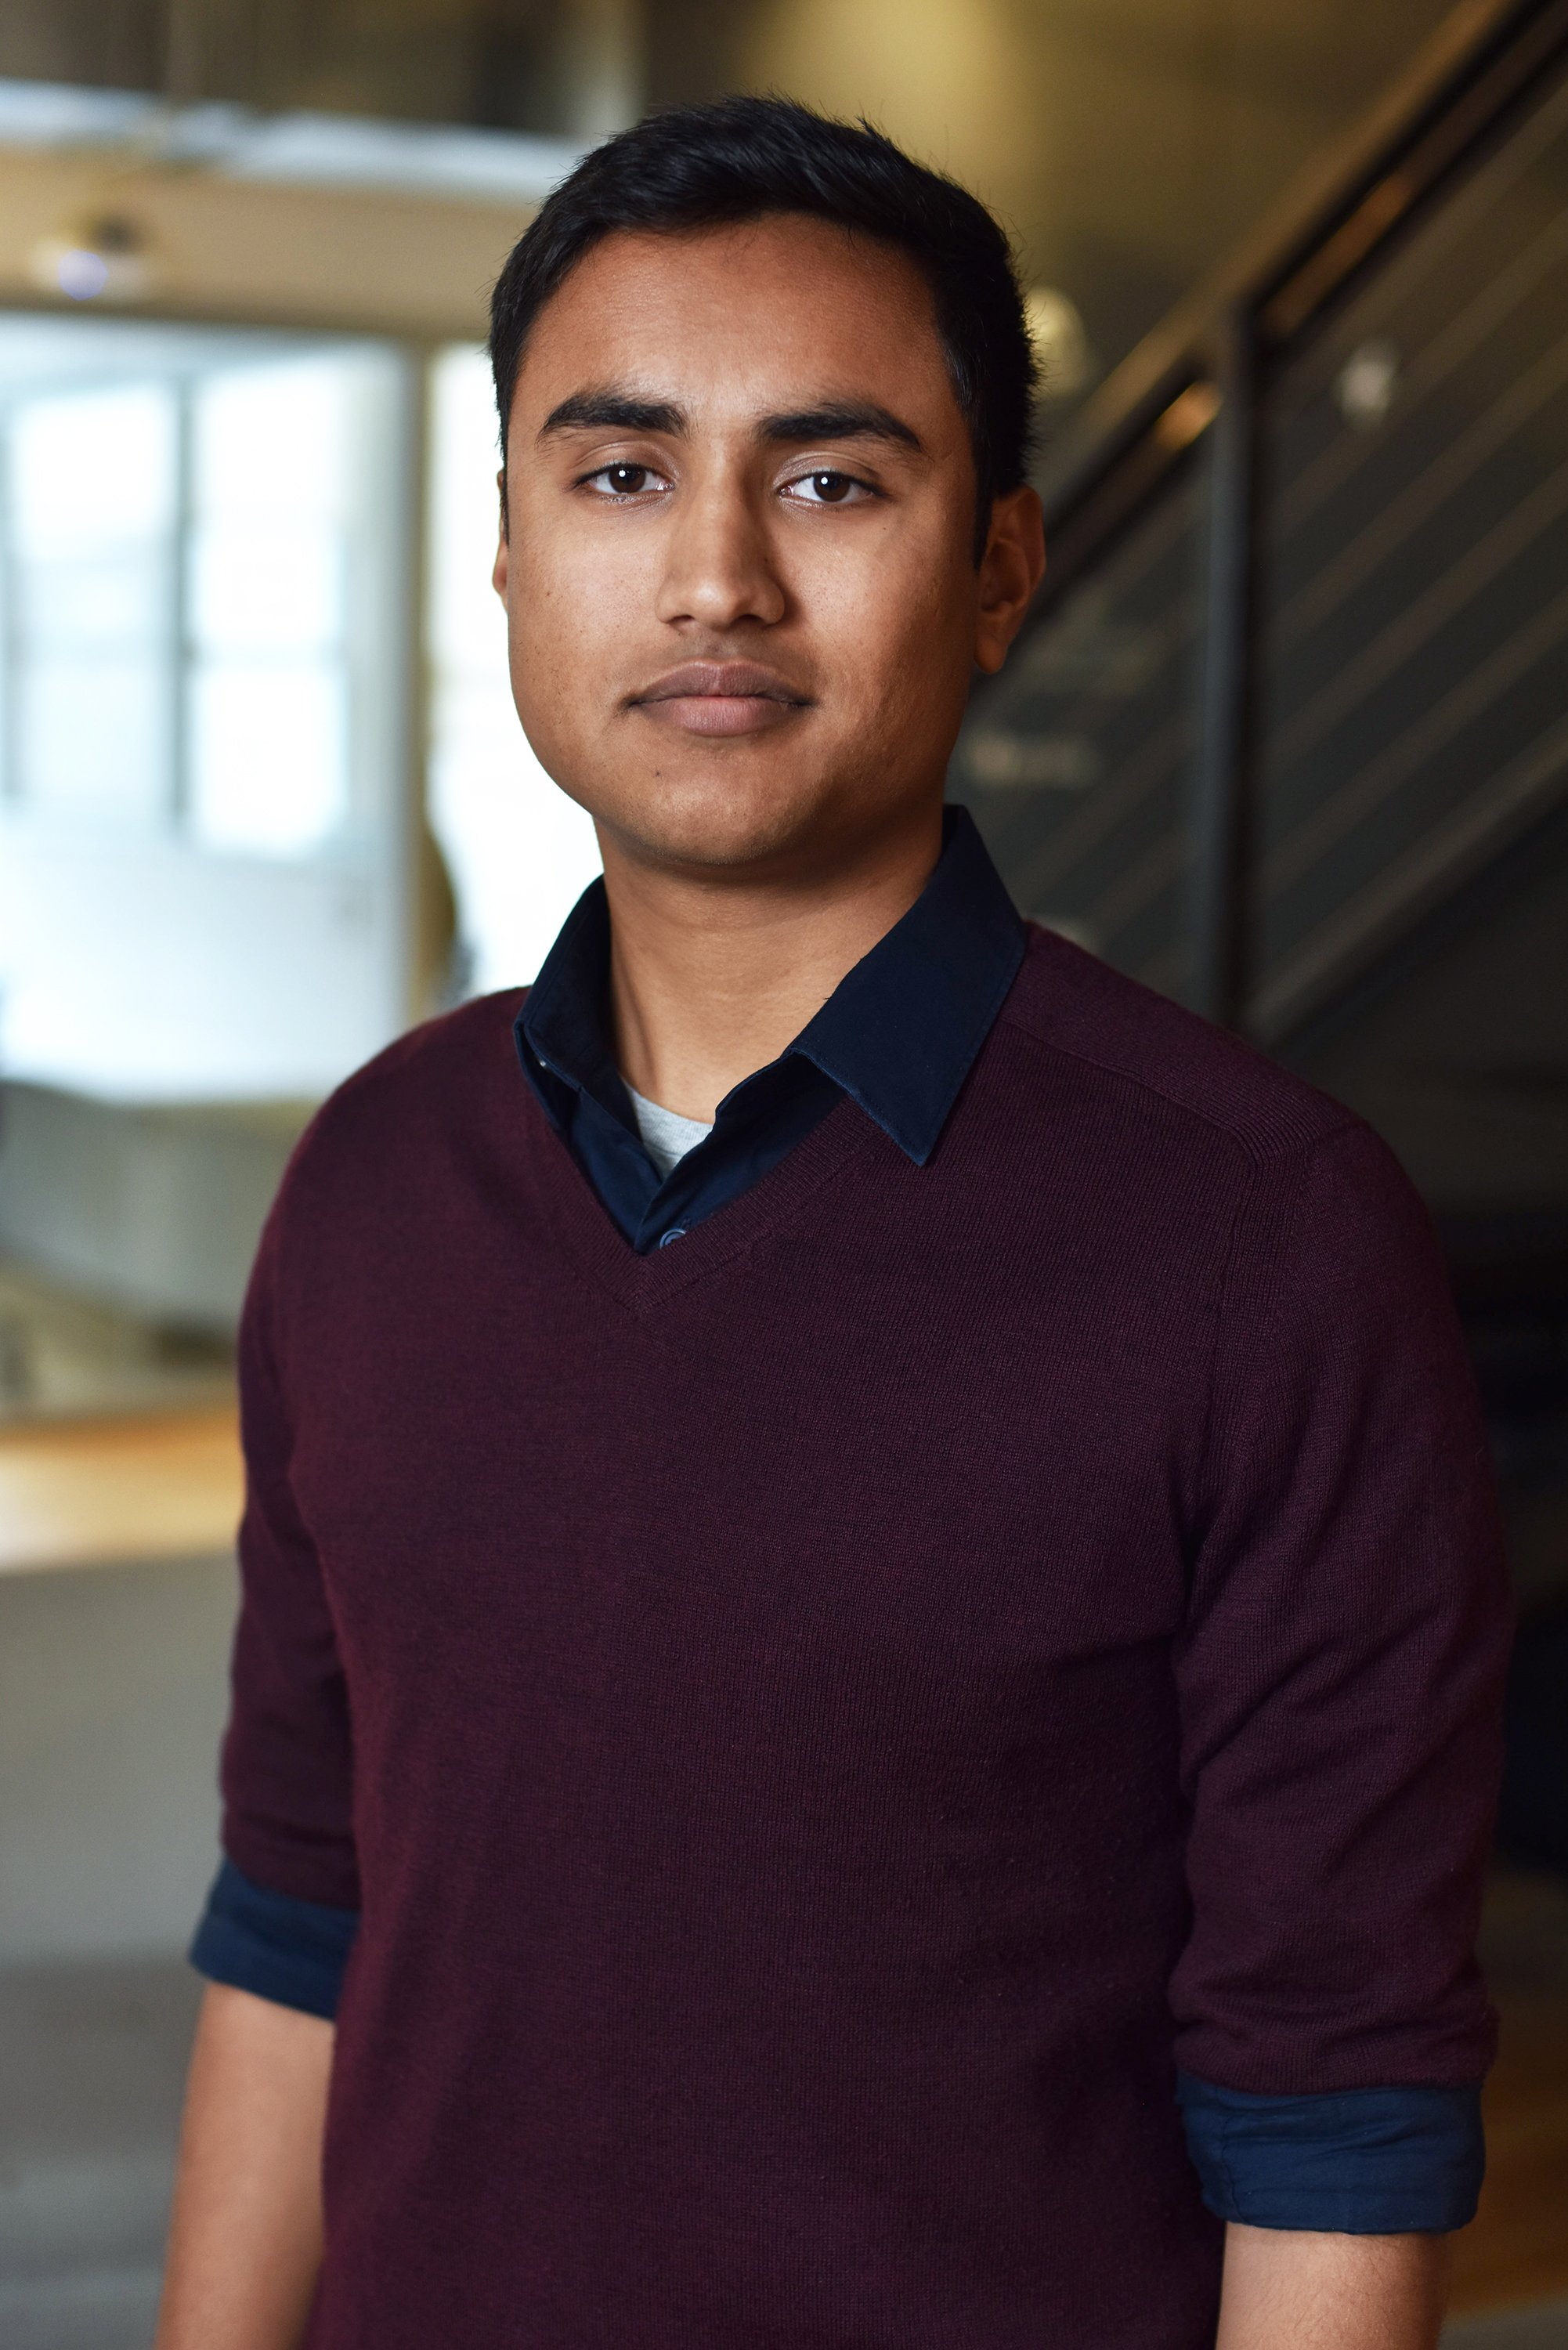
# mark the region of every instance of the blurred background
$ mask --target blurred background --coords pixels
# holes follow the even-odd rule
[[[534,764],[509,707],[501,617],[489,594],[496,438],[480,341],[489,282],[533,209],[583,148],[654,105],[769,88],[874,121],[985,195],[1017,238],[1047,390],[1039,462],[1053,569],[1009,671],[978,692],[952,770],[1022,907],[1158,988],[1240,1027],[1370,1118],[1398,1150],[1438,1218],[1488,1406],[1521,1607],[1504,1811],[1484,1939],[1503,2028],[1483,2215],[1459,2241],[1453,2350],[1568,2344],[1568,0],[0,0],[0,2344],[12,2350],[135,2350],[149,2340],[182,2069],[197,1988],[180,1958],[212,1870],[238,1489],[231,1345],[250,1251],[289,1145],[325,1091],[404,1026],[474,992],[527,980],[597,861],[590,827]]]

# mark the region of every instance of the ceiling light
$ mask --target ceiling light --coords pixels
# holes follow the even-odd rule
[[[1388,417],[1398,388],[1401,358],[1397,346],[1387,338],[1376,338],[1361,343],[1349,356],[1335,378],[1333,388],[1334,399],[1346,422],[1361,432],[1376,431]]]
[[[27,256],[28,276],[43,289],[74,302],[137,300],[148,293],[153,274],[145,234],[135,221],[122,214],[109,214],[74,223],[38,240]]]

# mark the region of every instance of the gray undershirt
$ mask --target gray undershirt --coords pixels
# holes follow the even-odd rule
[[[662,1180],[667,1179],[679,1160],[712,1132],[712,1125],[686,1118],[644,1097],[628,1085],[626,1089],[633,1109],[642,1144]]]

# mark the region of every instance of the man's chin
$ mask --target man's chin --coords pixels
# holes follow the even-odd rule
[[[738,775],[716,785],[710,777],[688,785],[663,776],[650,779],[645,792],[629,796],[622,785],[592,811],[637,861],[675,868],[730,871],[789,866],[809,841],[820,843],[824,796],[820,788],[791,793],[749,789]]]

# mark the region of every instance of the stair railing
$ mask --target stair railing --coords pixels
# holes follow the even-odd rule
[[[1281,473],[1279,416],[1291,383],[1383,272],[1390,277],[1512,141],[1550,178],[1568,158],[1568,0],[1473,0],[1452,16],[1407,74],[1220,273],[1178,309],[1107,380],[1051,456],[1044,486],[1051,565],[1008,683],[979,692],[954,770],[957,788],[974,802],[1028,910],[1080,929],[1116,957],[1214,1018],[1277,1044],[1568,790],[1568,706],[1484,779],[1442,784],[1441,759],[1458,757],[1488,692],[1543,691],[1530,659],[1555,625],[1552,578],[1509,577],[1507,629],[1446,699],[1442,630],[1477,609],[1531,532],[1526,522],[1491,556],[1480,525],[1455,546],[1453,591],[1378,656],[1332,630],[1369,626],[1368,612],[1415,612],[1419,581],[1385,581],[1382,604],[1369,603],[1376,567],[1413,560],[1443,498],[1479,497],[1484,485],[1464,452],[1489,463],[1526,403],[1525,374],[1554,400],[1557,344],[1521,359],[1505,400],[1476,392],[1469,439],[1449,421],[1408,481],[1395,468],[1376,495],[1379,525],[1366,558],[1293,554],[1289,533],[1314,530],[1314,498],[1344,498],[1348,460],[1314,448],[1298,492]],[[1108,735],[1104,761],[1088,732],[1028,734],[1031,692],[1067,708],[1079,690],[1147,701],[1143,737]],[[1519,172],[1511,161],[1492,195],[1487,236],[1512,254],[1555,233],[1537,189],[1517,221]],[[1435,380],[1459,329],[1443,317],[1422,327],[1424,380]],[[1379,359],[1375,339],[1341,369],[1360,366],[1374,406]],[[1027,903],[1034,896],[1076,873],[1080,902]],[[1516,485],[1521,515],[1553,494],[1532,474]],[[1163,891],[1171,939],[1137,941]],[[1339,837],[1340,869],[1314,862],[1317,840]],[[1278,682],[1299,639],[1311,656],[1296,681]],[[1033,788],[1037,812],[1018,816],[1015,785]],[[1441,255],[1420,262],[1428,286],[1443,282]],[[1430,776],[1431,806],[1402,798]],[[1466,286],[1489,264],[1461,255]],[[1560,189],[1568,268],[1568,177]],[[1023,731],[1005,731],[1010,691]]]

